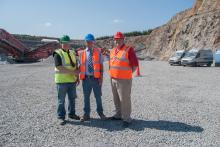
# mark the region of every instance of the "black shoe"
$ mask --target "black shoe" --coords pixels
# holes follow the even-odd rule
[[[90,116],[86,115],[85,115],[81,117],[80,118],[81,123],[82,122],[90,120]]]
[[[75,115],[68,115],[69,118],[77,120],[80,120],[80,117],[74,114]]]
[[[122,127],[126,128],[130,126],[131,122],[123,121],[122,126]]]
[[[103,114],[101,114],[99,115],[101,120],[107,120],[107,117]]]
[[[61,125],[65,125],[66,123],[65,119],[58,119],[58,124]]]
[[[107,118],[110,120],[123,120],[120,118],[118,118],[114,116],[110,117]]]

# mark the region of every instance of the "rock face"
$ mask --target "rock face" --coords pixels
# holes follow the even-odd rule
[[[220,0],[196,0],[194,6],[191,8],[179,13],[172,18],[168,23],[164,25],[154,29],[150,35],[144,36],[130,37],[126,38],[127,42],[131,45],[135,47],[137,52],[138,57],[143,59],[146,58],[153,58],[159,60],[167,60],[172,53],[176,50],[180,50],[183,49],[188,50],[192,48],[199,48],[197,49],[208,48],[214,51],[218,48],[220,48]],[[98,41],[98,45],[103,45],[107,48],[113,46],[113,41],[110,39],[106,40]]]

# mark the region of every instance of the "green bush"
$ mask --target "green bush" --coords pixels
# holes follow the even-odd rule
[[[54,37],[38,36],[24,35],[22,33],[21,35],[17,34],[13,34],[13,36],[19,40],[28,40],[41,41],[43,39],[59,39]]]
[[[150,35],[153,30],[154,29],[148,29],[150,30],[143,31],[142,34],[145,35]]]
[[[102,40],[106,39],[113,38],[113,36],[104,36],[96,38],[96,40]]]
[[[123,34],[127,37],[137,36],[146,35],[150,35],[153,30],[154,29],[151,29],[143,31],[139,31],[127,32]],[[98,37],[97,40],[102,40],[106,39],[113,38],[113,36],[101,36],[103,37]]]

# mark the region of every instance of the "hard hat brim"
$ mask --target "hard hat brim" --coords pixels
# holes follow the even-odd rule
[[[59,43],[69,43],[71,41],[62,41]]]
[[[125,38],[115,37],[113,38],[116,39],[123,39]]]

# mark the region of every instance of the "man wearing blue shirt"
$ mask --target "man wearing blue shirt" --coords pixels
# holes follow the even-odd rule
[[[93,90],[95,98],[96,98],[97,109],[96,109],[98,114],[102,120],[106,120],[106,117],[103,113],[102,101],[101,96],[102,95],[101,88],[102,83],[103,79],[103,57],[101,53],[101,50],[97,48],[94,48],[95,39],[93,35],[92,34],[88,34],[85,38],[87,48],[79,53],[80,67],[80,80],[82,80],[83,91],[84,97],[84,114],[80,119],[82,122],[90,119],[90,97],[92,90]]]

